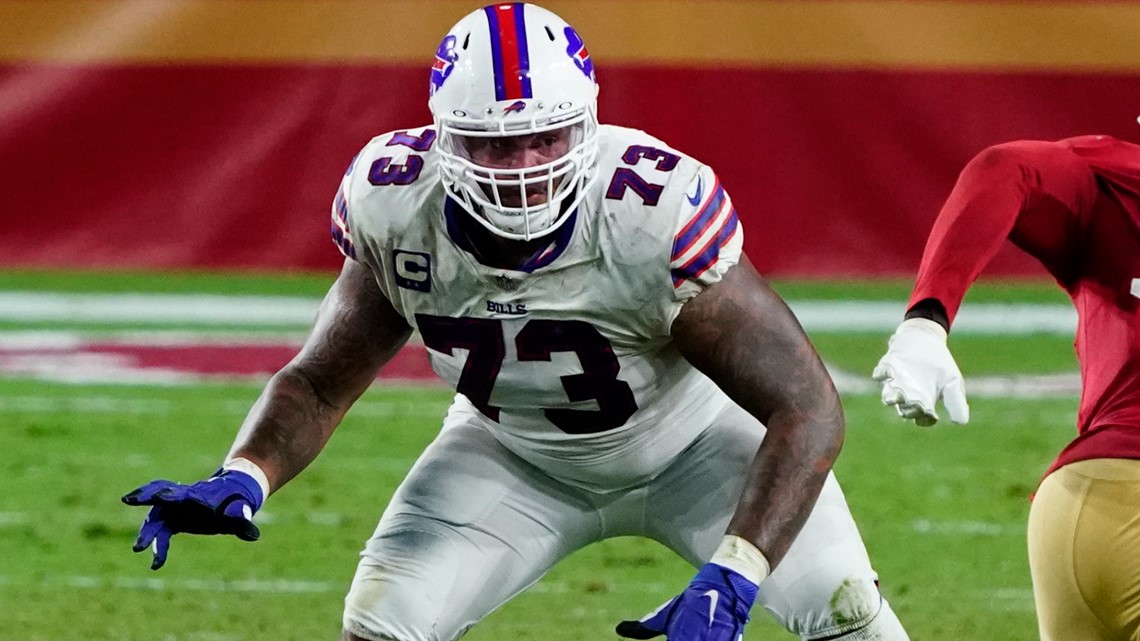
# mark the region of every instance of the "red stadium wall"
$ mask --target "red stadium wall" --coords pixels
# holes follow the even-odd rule
[[[905,1],[695,2],[635,0],[627,2],[548,2],[583,32],[598,67],[603,121],[643,128],[716,167],[744,219],[747,251],[762,271],[781,276],[907,275],[915,270],[929,226],[964,162],[986,145],[1014,138],[1055,138],[1092,132],[1140,140],[1140,3],[934,2]],[[326,235],[329,202],[348,160],[373,134],[428,123],[426,69],[437,40],[458,17],[479,4],[447,0],[421,4],[417,14],[395,1],[315,0],[41,0],[0,3],[0,267],[335,269],[340,257]],[[1014,250],[1005,251],[988,274],[1041,274]]]

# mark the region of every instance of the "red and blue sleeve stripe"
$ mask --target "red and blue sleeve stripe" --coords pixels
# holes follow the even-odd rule
[[[737,213],[733,208],[724,224],[716,235],[694,256],[680,267],[671,270],[672,281],[675,288],[687,279],[692,280],[697,278],[715,264],[719,259],[720,251],[731,239],[735,233],[739,224]]]
[[[726,198],[726,194],[718,179],[713,188],[709,198],[694,217],[675,236],[672,252],[671,261],[675,261],[685,254],[708,230],[715,220],[724,205]]]
[[[331,234],[333,241],[345,256],[355,259],[356,253],[348,226],[348,215],[347,202],[342,185],[336,194],[334,201],[334,210],[331,223]]]
[[[488,5],[484,10],[489,21],[496,96],[497,101],[532,98],[533,94],[529,74],[529,55],[525,24],[523,17],[524,7],[522,3]]]

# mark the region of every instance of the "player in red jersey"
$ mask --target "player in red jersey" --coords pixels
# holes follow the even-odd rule
[[[966,423],[969,417],[962,376],[945,342],[966,290],[1007,239],[1040,261],[1073,299],[1079,317],[1075,343],[1083,384],[1078,420],[1078,435],[1052,463],[1035,496],[1029,516],[1028,549],[1041,637],[1045,641],[1140,641],[1140,146],[1104,136],[1084,136],[1052,142],[1018,141],[993,146],[980,153],[965,168],[933,226],[904,321],[895,332],[872,377],[882,383],[882,401],[921,426],[937,422],[936,401],[941,398],[952,422]]]

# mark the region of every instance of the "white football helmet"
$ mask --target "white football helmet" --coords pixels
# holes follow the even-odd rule
[[[493,233],[511,239],[527,240],[551,233],[568,219],[595,179],[598,150],[597,87],[592,61],[578,32],[555,14],[530,3],[493,4],[467,15],[450,30],[438,48],[431,72],[431,92],[429,103],[438,135],[441,179],[448,193],[470,214]],[[555,160],[535,166],[518,169],[491,169],[472,162],[463,143],[465,137],[503,137],[539,133],[570,127],[570,151]],[[546,189],[546,203],[527,205],[526,187]],[[520,206],[505,206],[503,194],[522,194]]]

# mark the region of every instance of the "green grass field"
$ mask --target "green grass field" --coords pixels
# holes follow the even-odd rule
[[[191,481],[213,470],[259,388],[249,383],[164,386],[66,384],[0,377],[0,443],[5,468],[0,506],[0,641],[335,639],[343,600],[360,549],[394,488],[437,428],[450,394],[438,388],[374,388],[357,404],[316,464],[276,495],[258,517],[264,538],[253,544],[220,537],[176,537],[167,568],[151,573],[148,558],[129,551],[144,511],[120,504],[119,495],[155,477]],[[902,423],[871,394],[845,396],[849,437],[836,469],[888,596],[914,640],[1028,640],[1037,638],[1024,541],[1029,494],[1052,457],[1074,435],[1075,396],[1024,399],[974,396],[971,425],[921,429]],[[536,586],[486,619],[466,637],[479,641],[612,639],[615,621],[641,615],[685,586],[693,570],[651,541],[619,539],[596,544],[567,559]],[[197,292],[320,296],[329,276],[81,275],[18,272],[0,275],[0,291],[145,292]],[[1000,336],[955,336],[950,343],[967,375],[1075,372],[1070,338],[1052,335]],[[885,345],[886,334],[812,334],[824,359],[851,372],[868,374]],[[907,282],[826,284],[775,283],[788,299],[905,299]],[[1065,302],[1048,284],[982,284],[969,301]],[[27,331],[61,327],[99,333],[115,326],[70,324],[64,319],[54,323],[6,322],[0,330]],[[790,639],[757,608],[747,639]]]

